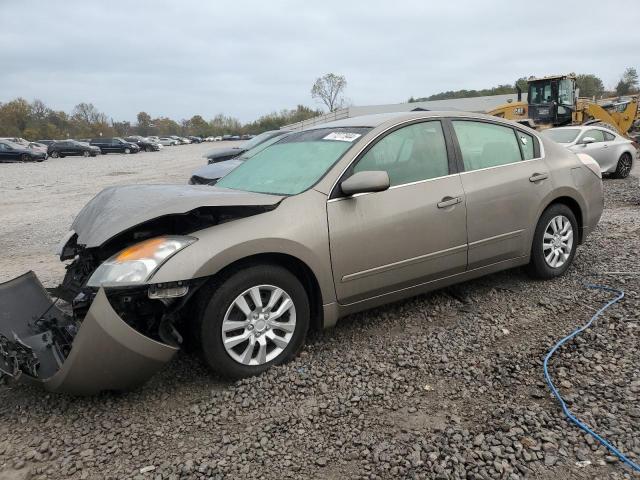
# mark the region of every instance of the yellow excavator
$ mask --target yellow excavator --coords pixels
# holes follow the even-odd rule
[[[528,81],[528,93],[526,102],[522,101],[521,92],[518,88],[518,101],[501,105],[486,113],[522,123],[539,130],[558,126],[599,124],[608,127],[626,137],[640,115],[637,96],[596,101],[592,99],[579,97],[579,90],[576,86],[576,78],[574,74],[536,78],[531,77]]]

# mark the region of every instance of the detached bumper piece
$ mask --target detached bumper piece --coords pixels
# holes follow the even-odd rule
[[[79,323],[56,306],[33,272],[28,273],[0,285],[0,371],[9,376],[30,383],[40,384],[47,390],[78,395],[91,395],[106,390],[128,390],[140,386],[172,359],[179,348],[159,342],[140,333],[125,323],[113,309],[103,289],[98,291],[84,319]]]

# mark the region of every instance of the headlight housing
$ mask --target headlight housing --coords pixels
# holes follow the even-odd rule
[[[133,245],[112,256],[98,267],[87,282],[87,286],[94,287],[107,286],[125,286],[145,284],[158,269],[173,255],[195,242],[197,238],[186,236],[162,236],[149,239]]]

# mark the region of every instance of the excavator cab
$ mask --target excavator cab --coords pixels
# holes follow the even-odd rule
[[[529,89],[528,94],[528,116],[537,125],[546,125],[553,127],[569,124],[572,122],[573,114],[576,108],[576,94],[575,77],[569,76],[561,76],[559,77],[547,77],[529,80],[528,85]]]

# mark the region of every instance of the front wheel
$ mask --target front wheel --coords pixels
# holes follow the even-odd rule
[[[90,152],[88,151],[83,151],[83,157],[85,157],[85,158],[90,156]]]
[[[146,146],[148,147],[145,147],[145,151],[148,152],[152,152],[153,150],[154,149],[150,146]]]
[[[272,366],[284,363],[292,359],[303,346],[310,321],[310,309],[307,294],[302,284],[290,271],[276,265],[255,265],[233,274],[220,283],[210,285],[201,292],[201,311],[195,334],[200,341],[204,358],[209,367],[224,377],[236,379],[258,375]]]
[[[29,162],[31,159],[30,155],[26,154],[22,154],[20,158],[22,162]]]
[[[628,177],[631,171],[633,162],[632,157],[628,152],[623,153],[618,161],[615,173],[615,177],[622,179]]]
[[[50,156],[53,158],[59,158],[60,155],[58,151],[53,151]]]
[[[543,279],[550,279],[564,274],[573,261],[576,252],[578,227],[575,216],[569,207],[563,204],[553,204],[545,210],[539,220],[535,232],[531,252],[531,259],[527,269],[532,276]]]

